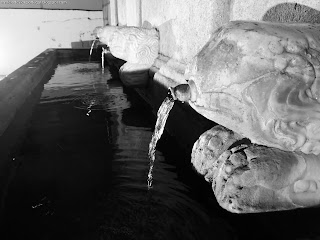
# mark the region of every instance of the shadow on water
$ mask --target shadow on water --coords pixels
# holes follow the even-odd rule
[[[16,155],[21,160],[9,187],[4,214],[3,232],[1,239],[212,239],[213,235],[228,239],[233,235],[232,230],[224,220],[210,215],[207,204],[203,202],[203,194],[197,186],[203,184],[190,166],[190,157],[185,155],[174,140],[165,133],[159,142],[156,154],[156,164],[153,175],[154,179],[153,188],[148,191],[147,184],[147,175],[149,167],[148,147],[156,120],[148,107],[132,90],[124,88],[118,79],[112,78],[106,68],[103,74],[97,63],[71,63],[59,65],[50,81],[45,85],[39,102],[34,109],[30,122],[27,126],[25,140]],[[88,116],[88,106],[92,111]]]
[[[19,110],[15,113],[15,117],[11,123],[8,127],[4,132],[0,138],[0,227],[3,223],[3,212],[5,208],[5,201],[7,194],[9,185],[11,181],[15,176],[16,170],[19,166],[21,162],[21,158],[17,158],[17,154],[18,150],[25,138],[26,125],[30,119],[32,114],[33,109],[38,102],[41,96],[43,89],[44,82],[40,82],[35,88]],[[54,70],[47,72],[43,79],[50,78],[54,74]]]

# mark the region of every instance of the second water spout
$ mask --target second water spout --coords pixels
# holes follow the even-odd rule
[[[188,102],[189,100],[194,101],[196,100],[198,94],[194,83],[191,79],[187,84],[182,84],[178,85],[173,88],[170,87],[169,90],[171,97],[172,95],[173,100],[175,100],[183,102]]]

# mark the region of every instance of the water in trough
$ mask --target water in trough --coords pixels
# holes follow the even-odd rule
[[[149,169],[149,146],[156,119],[149,108],[134,91],[123,87],[116,74],[112,75],[108,69],[102,72],[98,63],[72,63],[60,64],[51,79],[45,84],[40,100],[33,110],[31,120],[26,126],[26,135],[22,145],[14,157],[18,165],[14,176],[10,182],[5,200],[1,239],[124,239],[212,239],[212,235],[228,237],[233,235],[231,227],[224,220],[212,214],[212,205],[208,202],[216,202],[209,186],[205,185],[201,179],[191,168],[190,159],[179,147],[177,143],[165,132],[159,141],[154,151],[157,162],[152,174],[154,182],[153,186],[149,191],[146,180]],[[220,211],[219,206],[212,204]]]

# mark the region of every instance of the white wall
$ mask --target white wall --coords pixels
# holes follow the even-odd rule
[[[38,9],[62,9],[83,10],[101,10],[102,8],[102,0],[74,0],[46,1],[38,1],[40,0],[28,1],[2,0],[0,2],[0,8],[16,8],[31,9],[29,8]]]
[[[117,3],[118,10],[117,8],[118,14],[118,22],[119,26],[127,25],[127,10],[126,1],[128,0],[118,0]]]
[[[95,27],[103,25],[103,16],[102,11],[61,10],[19,9],[0,9],[0,75],[7,75],[27,62],[43,51],[48,48],[71,48],[71,43],[93,39],[92,32]]]
[[[147,21],[150,26],[158,27],[160,34],[160,52],[164,55],[179,61],[179,62],[186,63],[202,48],[209,38],[213,30],[225,23],[229,21],[229,10],[230,8],[229,1],[221,0],[164,0],[160,1],[156,0],[142,0],[142,21],[145,26]]]
[[[127,24],[127,26],[140,26],[142,25],[141,20],[141,0],[126,0]],[[118,7],[120,7],[119,5]]]
[[[108,23],[104,22],[104,26],[105,24],[116,26],[114,25],[125,26],[142,26],[142,21],[141,23],[142,17],[141,0],[102,0],[103,12],[104,18],[109,20],[106,22]],[[155,12],[153,13],[158,14],[156,10]]]

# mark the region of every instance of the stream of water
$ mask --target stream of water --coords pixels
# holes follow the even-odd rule
[[[166,97],[165,99],[158,110],[157,115],[157,120],[155,125],[155,129],[152,136],[151,141],[149,145],[149,150],[148,154],[150,162],[150,167],[149,169],[147,182],[148,184],[148,191],[151,187],[152,189],[153,177],[153,170],[155,159],[156,146],[158,141],[163,133],[165,126],[166,122],[170,112],[174,105],[174,101],[171,97]]]
[[[89,57],[89,63],[91,61],[91,57],[93,48],[96,41],[96,40],[97,39],[93,40],[90,50]]]

